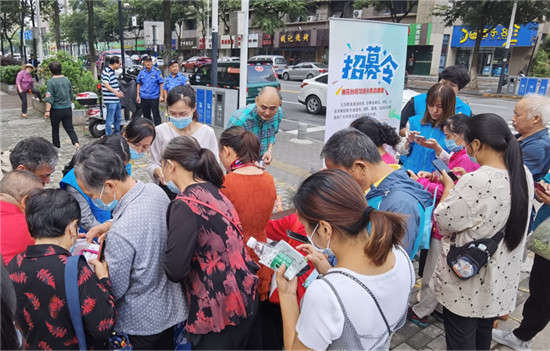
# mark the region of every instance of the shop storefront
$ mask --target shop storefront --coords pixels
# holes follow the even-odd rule
[[[508,28],[503,26],[499,26],[489,31],[482,37],[478,57],[478,74],[488,76],[499,76],[501,71],[505,53],[505,46],[508,35]],[[535,43],[538,31],[538,24],[534,23],[525,25],[515,25],[512,34],[510,50],[509,73],[516,76],[520,71],[524,72],[529,60],[525,58],[532,54],[533,47]],[[461,64],[470,67],[472,62],[473,54],[473,50],[477,36],[476,32],[467,30],[468,28],[461,26],[454,26],[451,42],[451,50],[456,50],[456,59],[455,64]]]
[[[433,46],[431,42],[432,23],[419,24],[410,24],[409,27],[407,55],[407,74],[424,75],[429,75],[432,61],[433,51]]]
[[[289,65],[296,64],[302,62],[328,62],[328,43],[329,33],[328,29],[313,29],[310,30],[282,31],[275,34],[274,50],[274,54],[285,56]]]

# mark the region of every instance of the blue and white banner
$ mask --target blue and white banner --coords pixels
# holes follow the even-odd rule
[[[396,128],[399,126],[404,82],[408,32],[408,26],[394,23],[346,19],[330,19],[330,37],[329,70],[327,90],[327,104],[325,141],[338,130],[348,127],[353,120],[365,116],[371,116]]]

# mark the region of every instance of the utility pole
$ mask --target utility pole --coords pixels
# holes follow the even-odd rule
[[[36,0],[37,4],[36,5],[37,21],[37,25],[38,49],[38,53],[35,52],[35,56],[39,61],[41,64],[43,61],[43,45],[42,41],[41,24],[40,3],[40,0]]]
[[[514,25],[515,18],[517,7],[517,0],[515,0],[513,6],[511,18],[510,23],[508,30],[508,34],[506,43],[505,50],[501,72],[498,84],[497,90],[497,94],[501,94],[502,90],[503,83],[504,81],[505,71],[508,66],[508,59],[509,51]]]
[[[122,70],[122,74],[124,80],[126,77],[125,57],[124,46],[124,33],[123,26],[122,5],[122,1],[118,0],[118,10],[119,30],[120,40],[121,50]]]
[[[153,31],[153,44],[154,56],[157,57],[157,53],[156,38],[156,29],[157,25],[152,25]]]
[[[241,34],[240,62],[240,70],[239,93],[239,108],[246,106],[247,90],[247,85],[248,67],[247,63],[248,57],[248,39],[249,17],[249,0],[242,0],[241,6],[242,4],[241,11],[237,14],[239,14],[238,34]]]
[[[211,81],[214,88],[218,86],[218,78],[217,74],[218,70],[217,67],[218,67],[217,63],[218,57],[218,24],[219,20],[218,15],[218,0],[213,0],[212,7],[212,74]]]

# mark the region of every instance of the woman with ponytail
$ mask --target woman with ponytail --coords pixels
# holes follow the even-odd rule
[[[219,156],[221,161],[228,173],[225,178],[222,191],[235,207],[243,228],[244,243],[248,241],[251,236],[262,242],[267,242],[266,227],[272,215],[276,198],[276,190],[273,178],[270,174],[255,166],[255,164],[259,158],[260,144],[258,137],[253,133],[238,126],[233,126],[222,132],[219,142],[220,146]],[[257,273],[259,280],[258,288],[260,303],[247,349],[282,349],[282,343],[281,312],[278,304],[274,304],[268,301],[273,273],[270,268],[262,265]],[[255,262],[259,263],[259,258],[250,247],[246,247],[248,253]]]
[[[521,265],[533,196],[534,188],[531,174],[524,166],[520,144],[512,134],[506,122],[499,115],[487,113],[471,117],[468,121],[464,140],[468,154],[481,166],[478,170],[463,175],[455,185],[445,171],[440,180],[445,188],[440,203],[434,212],[436,224],[443,237],[441,242],[442,248],[430,285],[444,308],[443,312],[447,346],[448,350],[489,350],[491,343],[491,332],[494,318],[515,311]],[[467,280],[461,280],[446,263],[452,239],[457,248],[474,240],[493,237],[502,228],[505,235],[485,267],[481,268],[478,274]]]
[[[361,117],[351,123],[350,127],[359,130],[370,138],[376,146],[383,160],[387,164],[396,164],[397,162],[394,156],[386,151],[385,145],[387,145],[394,149],[400,143],[400,138],[394,128],[385,123],[381,123],[372,117]]]
[[[162,169],[167,187],[172,191],[179,194],[170,204],[167,213],[168,241],[164,266],[166,274],[171,281],[181,283],[186,294],[189,310],[189,315],[186,325],[187,337],[194,350],[209,350],[213,349],[228,350],[244,349],[246,345],[258,306],[257,286],[258,280],[256,273],[258,266],[248,255],[245,249],[239,217],[233,205],[220,190],[224,181],[223,173],[213,153],[208,149],[202,148],[196,140],[189,136],[179,136],[172,139],[166,146],[162,155]]]
[[[287,281],[283,275],[285,268],[281,267],[277,272],[277,281],[283,320],[285,350],[307,349],[324,350],[328,349],[349,350],[390,349],[390,335],[404,324],[406,316],[410,292],[414,283],[414,269],[406,252],[399,246],[405,234],[405,221],[402,215],[378,211],[369,206],[357,182],[348,174],[339,170],[325,170],[312,175],[302,183],[293,201],[300,219],[312,245],[302,245],[303,249],[309,252],[308,257],[323,276],[312,283],[306,291],[299,309],[296,296],[297,280]],[[336,256],[338,264],[330,269],[327,261],[321,262],[316,251],[330,251]]]

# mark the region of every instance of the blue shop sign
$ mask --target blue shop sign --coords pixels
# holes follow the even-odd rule
[[[526,47],[533,46],[538,32],[538,23],[528,23],[530,24],[520,25],[515,24],[512,32],[512,36],[510,46]],[[508,27],[500,25],[495,28],[486,32],[481,41],[481,47],[505,47],[508,34]],[[454,26],[451,43],[451,47],[474,47],[477,35],[475,31],[468,30],[468,28],[463,26]]]

